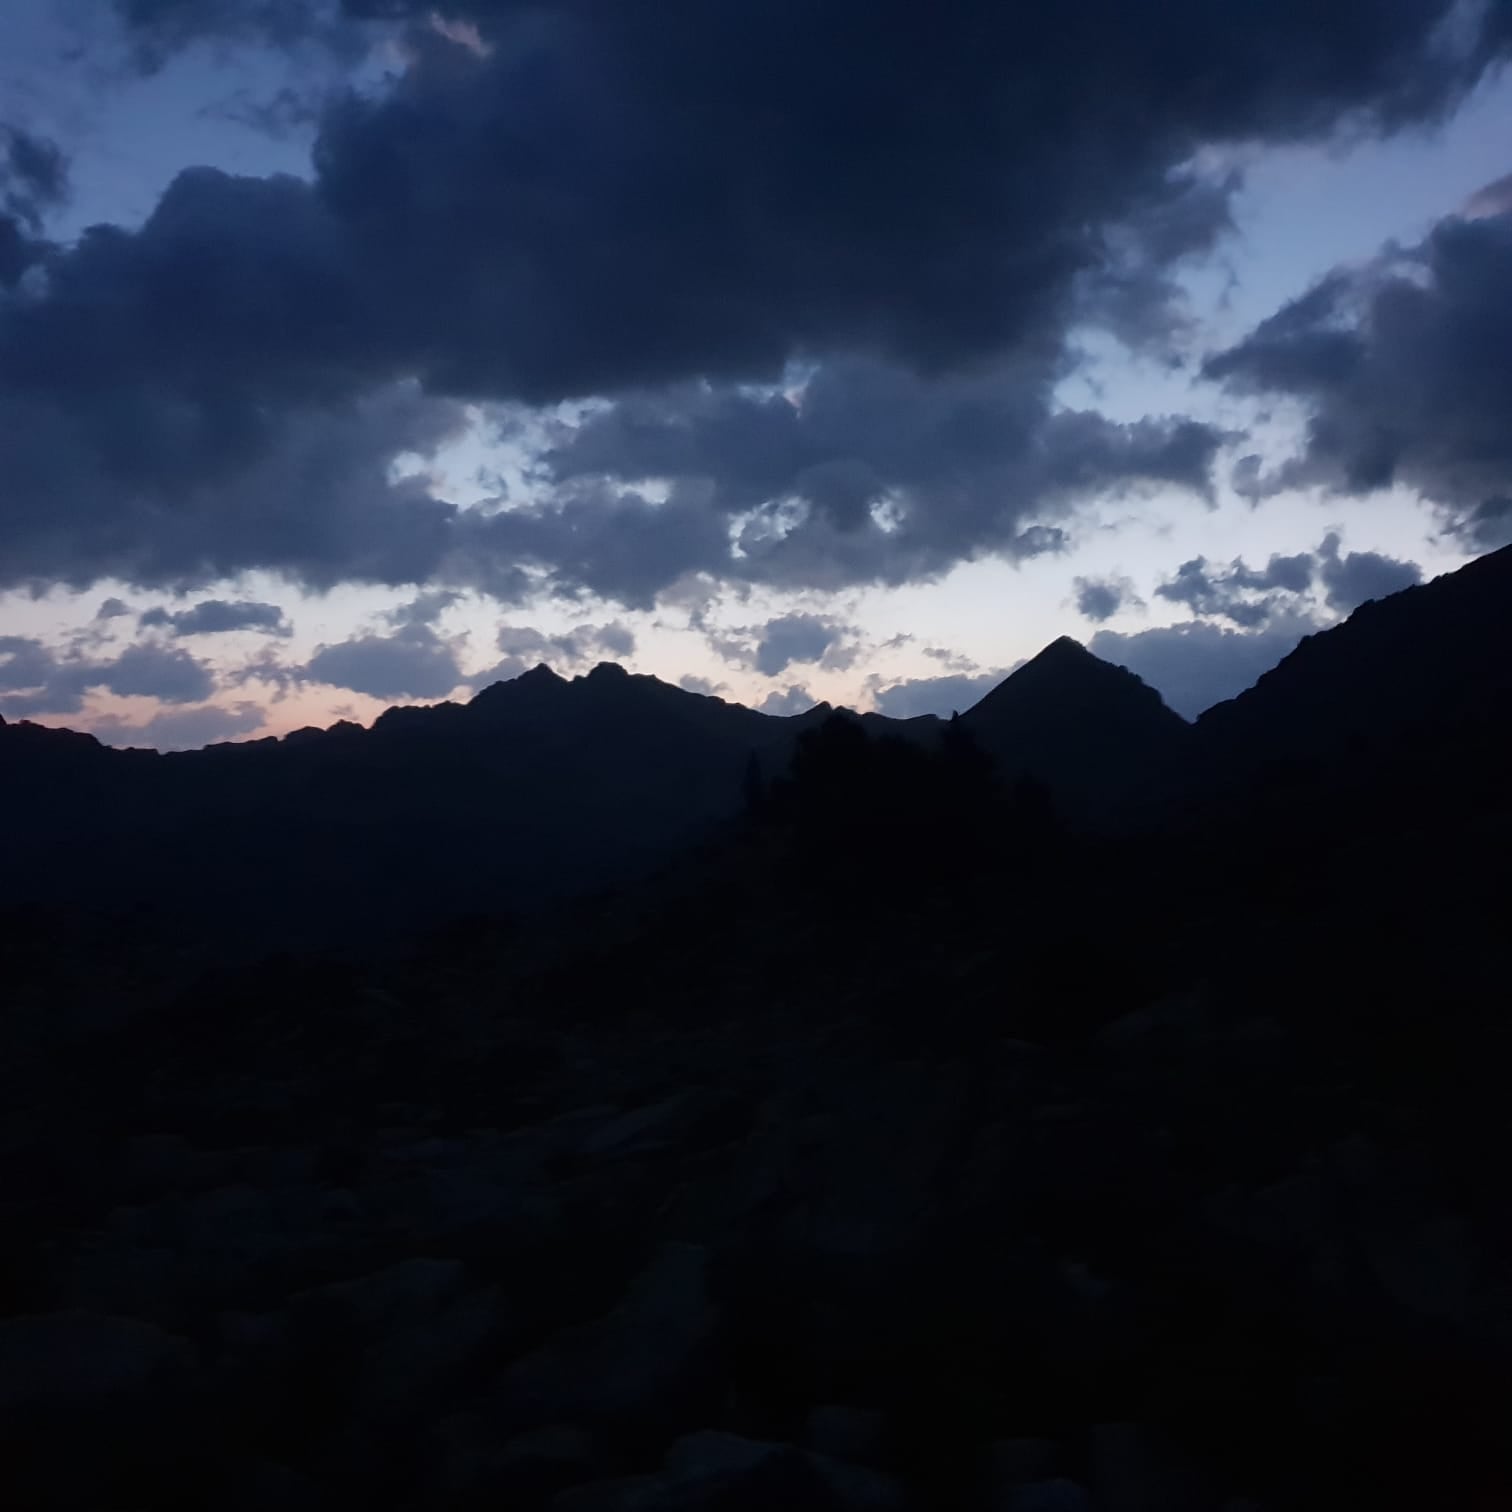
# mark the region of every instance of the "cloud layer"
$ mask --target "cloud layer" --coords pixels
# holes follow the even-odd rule
[[[321,120],[312,182],[185,171],[139,231],[97,226],[70,249],[47,244],[39,217],[58,176],[23,136],[4,137],[0,293],[0,586],[120,580],[178,589],[265,567],[320,588],[342,581],[465,584],[519,600],[544,587],[645,604],[691,571],[782,586],[911,581],[983,552],[1019,555],[1057,544],[1057,520],[1089,493],[1204,485],[1222,436],[1179,418],[1128,426],[1054,407],[1075,330],[1091,325],[1163,351],[1182,324],[1174,274],[1227,231],[1233,177],[1194,168],[1209,147],[1391,129],[1444,114],[1512,43],[1506,5],[1450,28],[1451,0],[1214,6],[1207,0],[1087,0],[1047,9],[947,0],[925,12],[900,0],[801,3],[455,0],[443,28],[419,0],[356,0],[307,8],[279,0],[116,0],[150,65],[205,37],[356,49],[374,24],[403,33],[404,67],[386,91],[344,95]],[[470,423],[465,403],[532,405],[588,395],[615,400],[552,437],[526,496],[463,512],[400,458],[428,457]],[[1495,286],[1474,227],[1444,232],[1423,255],[1437,290],[1425,330]],[[1309,362],[1258,358],[1316,336],[1304,311],[1213,370],[1231,381],[1276,386]],[[1364,443],[1350,422],[1382,400],[1327,369],[1335,427],[1314,449],[1357,479]],[[1460,529],[1492,528],[1502,496],[1454,475]],[[1396,465],[1425,479],[1442,473],[1439,451],[1418,443]],[[1393,342],[1373,333],[1364,344],[1391,361]]]
[[[1271,475],[1249,469],[1248,485],[1258,496],[1300,486],[1319,486],[1338,493],[1365,494],[1397,484],[1415,490],[1437,507],[1445,529],[1473,551],[1512,541],[1512,292],[1512,211],[1472,219],[1450,218],[1416,248],[1390,249],[1364,268],[1340,270],[1256,328],[1244,341],[1209,361],[1207,373],[1238,391],[1291,398],[1304,406],[1309,418],[1303,447]]]
[[[86,693],[98,688],[122,697],[150,697],[169,704],[197,703],[210,698],[217,686],[211,668],[185,650],[144,643],[130,646],[111,659],[96,659],[75,651],[61,654],[38,639],[0,635],[0,714],[12,719],[40,713],[67,714],[81,710]]]

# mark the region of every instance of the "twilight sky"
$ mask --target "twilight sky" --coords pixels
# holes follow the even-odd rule
[[[1250,684],[1311,629],[1512,536],[1512,0],[1065,0],[1056,7],[975,0],[454,0],[8,0],[0,79],[0,712],[166,748],[374,715],[389,703],[455,697],[544,660],[566,674],[606,660],[784,713],[821,698],[903,714],[964,708],[1008,669],[1062,633],[1139,672],[1188,716]]]

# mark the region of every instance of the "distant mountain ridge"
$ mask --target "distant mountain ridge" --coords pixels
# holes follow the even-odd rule
[[[785,771],[798,737],[836,713],[824,704],[796,716],[776,717],[605,663],[569,681],[544,666],[482,690],[468,703],[390,708],[367,729],[350,723],[180,753],[109,749],[89,736],[27,724],[0,726],[0,778],[14,799],[0,903],[120,904],[140,900],[185,911],[197,930],[240,929],[305,939],[421,924],[463,913],[510,910],[623,882],[676,856],[739,814],[752,761],[768,781]],[[1015,672],[965,720],[1006,773],[1034,767],[1074,806],[1112,778],[1127,754],[1158,744],[1157,733],[1186,726],[1137,680],[1068,642]],[[871,736],[935,743],[945,724],[934,717],[905,720],[854,714]],[[1109,746],[1095,731],[1143,723],[1144,737]]]
[[[469,703],[388,709],[368,730],[350,723],[182,753],[108,749],[86,734],[0,721],[0,781],[8,798],[0,904],[159,908],[181,917],[191,932],[224,930],[278,943],[424,926],[459,914],[514,910],[627,882],[713,836],[740,811],[752,761],[767,779],[785,770],[798,737],[833,714],[825,704],[793,717],[772,716],[605,663],[569,681],[544,666],[482,690]],[[1188,725],[1137,677],[1063,638],[1011,674],[959,720],[1009,783],[1026,772],[1047,781],[1064,815],[1089,822],[1136,813],[1142,825],[1164,825],[1174,805],[1207,824],[1229,798],[1289,770],[1320,805],[1385,782],[1395,793],[1417,781],[1494,783],[1512,708],[1512,663],[1508,659],[1512,548],[1359,611],[1346,623],[1310,638],[1248,692]],[[854,714],[870,735],[934,743],[946,726],[932,717],[904,721]]]

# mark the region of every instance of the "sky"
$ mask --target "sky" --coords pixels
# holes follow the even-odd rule
[[[961,709],[1052,639],[1069,634],[1141,674],[1187,717],[1244,689],[1299,642],[1357,608],[1512,539],[1512,0],[1353,0],[1218,7],[1205,0],[1069,0],[1057,6],[887,0],[455,0],[9,0],[0,78],[0,713],[168,750],[375,715],[390,704],[457,698],[544,661],[570,676],[605,660],[781,714],[828,701],[902,715]]]

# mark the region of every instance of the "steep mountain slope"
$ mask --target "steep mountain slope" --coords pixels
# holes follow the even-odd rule
[[[1286,794],[1336,817],[1390,801],[1403,801],[1413,810],[1477,802],[1502,786],[1512,719],[1512,550],[1506,547],[1431,582],[1362,606],[1346,622],[1307,639],[1249,691],[1204,713],[1195,727],[1185,781],[1192,795]]]
[[[1354,754],[1407,737],[1432,736],[1436,728],[1447,733],[1467,719],[1475,720],[1512,696],[1512,547],[1507,547],[1427,583],[1361,606],[1345,623],[1306,639],[1250,690],[1203,713],[1196,726],[1203,744],[1239,765],[1284,757]]]

